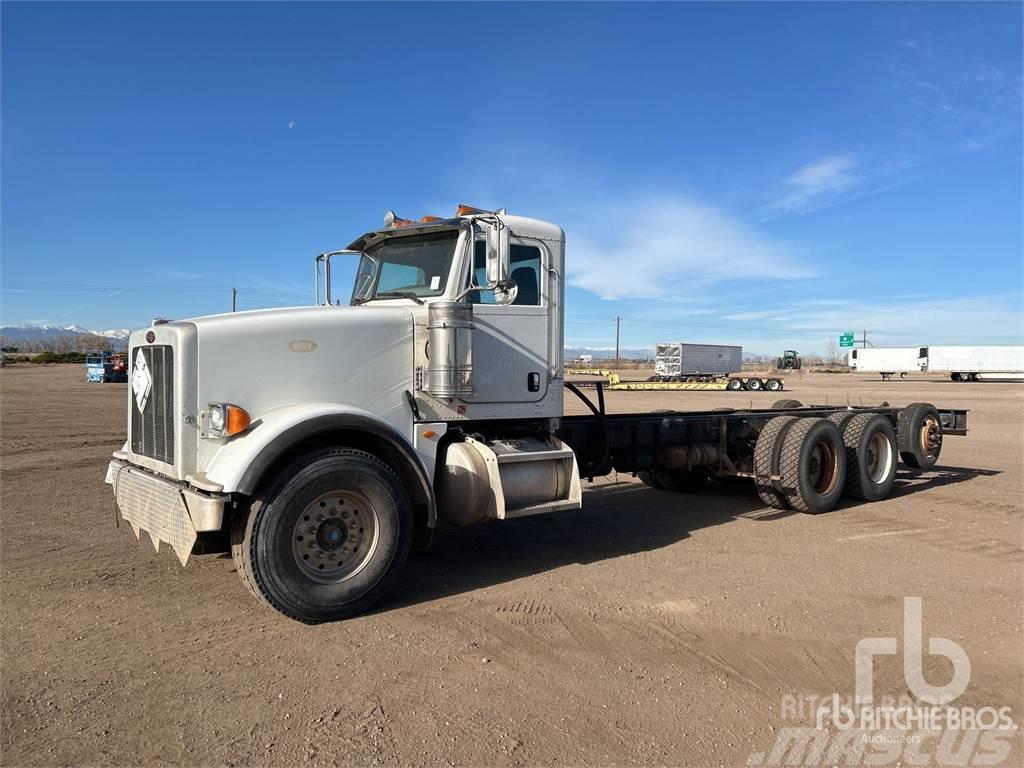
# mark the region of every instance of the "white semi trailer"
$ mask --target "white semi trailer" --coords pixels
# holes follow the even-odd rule
[[[902,378],[906,377],[908,373],[919,371],[919,347],[881,348],[875,348],[852,349],[848,354],[848,366],[854,371],[880,373],[882,380],[888,380],[894,375],[898,375]]]
[[[921,371],[948,373],[953,381],[964,382],[1003,378],[1018,378],[1024,375],[1024,346],[999,345],[981,346],[951,346],[929,345],[918,349],[918,364]]]
[[[460,525],[576,509],[582,504],[582,480],[616,472],[635,473],[648,485],[664,491],[694,492],[708,477],[750,477],[763,504],[807,512],[828,512],[842,496],[870,501],[886,497],[894,486],[897,455],[909,467],[928,468],[938,460],[944,435],[966,435],[967,412],[919,403],[903,407],[804,406],[789,399],[767,409],[608,414],[600,387],[596,404],[563,376],[565,237],[560,227],[543,221],[461,206],[454,217],[403,221],[389,211],[383,227],[358,237],[347,248],[318,255],[315,306],[243,312],[155,324],[130,335],[130,389],[126,410],[128,438],[106,471],[121,515],[134,529],[171,546],[184,566],[199,541],[205,548],[225,534],[239,575],[255,597],[290,618],[314,623],[364,612],[397,585],[411,549],[428,547],[437,524]],[[338,306],[331,280],[332,260],[359,260],[349,306]],[[564,415],[563,395],[568,390],[584,402],[585,415]]]

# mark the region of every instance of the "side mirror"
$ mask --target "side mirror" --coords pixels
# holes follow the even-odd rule
[[[498,220],[495,224],[488,226],[486,233],[486,279],[489,285],[502,285],[508,282],[510,275],[509,228]]]

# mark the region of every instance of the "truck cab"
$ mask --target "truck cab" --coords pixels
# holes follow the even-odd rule
[[[574,455],[554,435],[563,411],[563,362],[564,232],[545,221],[460,206],[455,217],[406,221],[389,212],[383,228],[365,233],[345,248],[316,256],[316,305],[308,307],[239,312],[157,324],[131,334],[128,440],[107,471],[122,514],[137,533],[145,528],[155,543],[168,542],[184,565],[200,534],[227,529],[256,595],[297,618],[315,620],[342,615],[364,604],[374,573],[381,582],[388,569],[375,562],[428,543],[439,514],[454,525],[580,506],[580,490]],[[358,258],[355,280],[343,306],[331,278],[332,261]],[[292,528],[292,559],[252,551],[259,541],[281,536],[280,525]],[[303,593],[303,579],[331,594],[314,604],[281,596]],[[354,492],[334,498],[321,482],[343,486],[352,476],[363,476]]]

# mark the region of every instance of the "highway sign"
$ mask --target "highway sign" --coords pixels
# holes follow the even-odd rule
[[[854,332],[845,332],[839,335],[839,347],[854,347]]]

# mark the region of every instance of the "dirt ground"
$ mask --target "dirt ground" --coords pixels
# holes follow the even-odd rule
[[[901,469],[894,496],[876,504],[847,503],[825,516],[782,513],[761,507],[751,487],[714,487],[699,496],[654,491],[625,475],[587,486],[584,510],[440,533],[435,550],[414,560],[396,597],[373,614],[331,625],[307,626],[285,620],[249,597],[224,555],[198,556],[183,570],[167,546],[160,553],[115,523],[112,493],[102,482],[108,457],[124,440],[128,386],[86,384],[81,366],[25,367],[0,371],[2,454],[0,532],[2,593],[2,760],[5,765],[249,764],[556,765],[745,765],[751,754],[770,750],[782,725],[784,696],[852,693],[855,645],[862,637],[902,635],[904,596],[923,598],[924,634],[959,642],[971,660],[970,686],[957,703],[1011,707],[1015,721],[1022,721],[1022,505],[1024,470],[1024,384],[959,384],[921,376],[885,383],[866,375],[789,375],[786,395],[808,402],[931,402],[970,409],[970,437],[947,438],[938,469],[919,475]],[[772,404],[770,393],[610,393],[611,411]],[[876,662],[875,692],[901,694],[907,687],[896,656]],[[924,675],[939,685],[951,674],[941,657],[927,656]],[[1005,764],[1024,763],[1019,738]],[[569,412],[583,412],[568,393]]]

